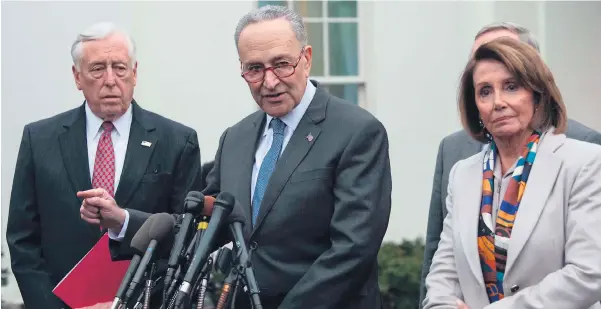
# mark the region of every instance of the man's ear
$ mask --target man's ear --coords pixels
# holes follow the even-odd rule
[[[135,87],[137,80],[137,70],[138,64],[137,60],[134,64],[133,69],[133,84]]]
[[[312,46],[308,45],[306,45],[304,49],[304,52],[303,57],[305,58],[306,62],[304,66],[305,76],[307,78],[309,77],[312,64]]]
[[[77,89],[79,90],[83,89],[81,87],[81,81],[80,77],[81,73],[79,72],[75,66],[74,64],[72,67],[72,71],[76,85]]]

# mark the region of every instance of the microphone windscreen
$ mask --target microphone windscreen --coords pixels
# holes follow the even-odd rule
[[[235,198],[231,193],[227,192],[220,192],[215,201],[215,205],[216,204],[224,208],[229,212],[233,210],[235,203]]]
[[[198,216],[199,214],[203,212],[204,206],[204,200],[205,200],[204,196],[201,192],[197,191],[190,191],[187,195],[184,200],[184,212],[193,214],[194,216]]]
[[[187,193],[186,199],[188,199],[195,198],[201,200],[204,196],[201,192],[197,191],[191,191]]]
[[[239,222],[240,223],[244,226],[245,221],[246,222],[244,213],[240,207],[234,207],[228,218],[228,223],[230,224],[235,222]]]
[[[176,223],[175,218],[171,215],[167,213],[159,213],[151,215],[156,217],[152,223],[151,228],[149,231],[149,238],[154,239],[160,242],[168,236],[172,235]]]
[[[214,203],[216,199],[214,197],[210,196],[205,196],[204,199],[204,208],[202,214],[202,215],[207,216],[211,216],[213,211]]]
[[[152,238],[149,236],[150,231],[152,228],[153,223],[155,219],[154,215],[151,215],[142,225],[140,228],[132,238],[130,246],[140,252],[144,252],[147,248]]]

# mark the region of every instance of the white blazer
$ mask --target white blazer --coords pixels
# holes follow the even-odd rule
[[[542,136],[516,219],[510,240],[504,282],[505,298],[490,305],[484,284],[477,246],[477,228],[481,202],[482,172],[484,151],[455,164],[450,173],[447,202],[448,214],[444,221],[441,239],[426,280],[427,294],[423,304],[425,309],[456,308],[456,299],[462,299],[470,309],[600,309],[601,291],[601,146],[566,138],[564,134],[554,134],[552,128]]]

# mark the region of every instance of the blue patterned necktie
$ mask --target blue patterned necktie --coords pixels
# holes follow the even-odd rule
[[[273,131],[273,140],[270,148],[263,160],[260,168],[255,186],[255,189],[252,202],[252,221],[253,227],[256,223],[256,222],[261,204],[263,198],[271,175],[272,174],[281,152],[283,146],[284,136],[284,130],[286,126],[284,122],[277,118],[273,118],[270,123],[270,125]]]

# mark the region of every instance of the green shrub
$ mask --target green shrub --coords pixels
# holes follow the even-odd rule
[[[380,249],[378,257],[379,271],[379,285],[382,296],[384,309],[418,309],[421,270],[424,252],[424,244],[423,239],[419,238],[412,241],[404,240],[400,243],[385,242]]]

